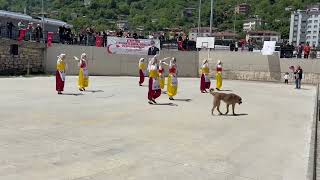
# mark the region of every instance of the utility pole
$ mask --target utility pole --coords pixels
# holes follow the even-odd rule
[[[199,0],[199,8],[198,12],[199,10],[198,19],[198,29],[197,38],[200,34],[200,30],[201,22],[201,10],[202,2],[203,1]]]
[[[211,8],[210,21],[210,36],[212,37],[213,34],[212,33],[213,19],[213,0],[211,0]]]
[[[42,6],[41,10],[42,18],[42,30],[44,33],[44,27],[45,29],[44,24],[44,0],[42,0]]]
[[[236,12],[234,9],[234,20],[233,25],[234,39],[236,36]]]

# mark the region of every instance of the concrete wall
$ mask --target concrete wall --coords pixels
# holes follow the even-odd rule
[[[211,76],[214,77],[215,66],[218,60],[221,60],[223,63],[224,72],[222,77],[226,79],[245,80],[250,80],[273,81],[278,81],[281,79],[279,58],[275,55],[276,56],[264,56],[258,53],[240,52],[216,51],[211,51],[209,61],[210,66]],[[199,66],[204,59],[208,59],[208,52],[204,51],[200,51],[199,60]]]
[[[283,81],[283,77],[285,72],[289,72],[289,66],[295,66],[300,65],[304,72],[304,77],[303,82],[313,84],[320,83],[320,61],[315,59],[314,60],[308,59],[280,59],[278,55],[268,56],[264,56],[259,53],[239,52],[215,51],[211,51],[209,63],[210,63],[211,71],[214,72],[215,65],[218,60],[222,60],[224,65],[224,71],[223,76],[225,79],[246,80],[269,81]],[[201,51],[199,55],[199,64],[201,64],[203,60],[208,58],[208,52]],[[214,73],[210,75],[214,78]],[[290,80],[293,81],[293,78]]]
[[[292,59],[279,59],[278,55],[268,56],[264,56],[259,53],[240,52],[218,51],[211,51],[209,60],[211,72],[212,72],[211,76],[214,77],[215,65],[218,59],[223,60],[224,71],[223,76],[225,79],[244,80],[271,81],[278,82],[283,80],[282,78],[285,72],[289,71],[289,66],[293,65],[295,66],[300,65],[304,71],[304,83],[320,83],[320,61],[316,60]],[[61,53],[67,54],[67,62],[69,67],[68,74],[71,75],[78,75],[77,61],[73,60],[73,56],[80,56],[80,54],[84,52],[88,54],[89,60],[89,71],[91,75],[138,76],[138,61],[141,56],[129,55],[116,55],[108,54],[105,48],[101,48],[81,46],[55,45],[52,47],[47,49],[46,55],[45,68],[46,72],[53,73],[56,69],[56,64],[57,56]],[[204,59],[208,59],[208,55],[207,51],[193,52],[169,51],[162,51],[160,57],[161,58],[170,56],[177,57],[179,76],[184,77],[199,77],[199,67]],[[147,56],[143,56],[146,58],[151,58]]]
[[[17,41],[1,38],[0,39],[0,75],[23,75],[27,74],[29,68],[29,70],[30,74],[43,73],[44,71],[44,58],[45,47],[43,44],[37,43],[28,42],[22,41],[24,42],[18,43]],[[12,45],[13,44],[18,44],[19,49],[18,50],[18,55],[14,56],[10,54],[10,45]]]
[[[77,62],[73,59],[73,55],[78,57],[84,52],[88,55],[89,63],[89,71],[91,75],[113,75],[118,76],[122,75],[127,76],[138,76],[138,61],[142,56],[130,55],[116,55],[108,54],[105,48],[90,47],[82,46],[55,45],[53,47],[47,49],[46,70],[47,72],[51,73],[55,72],[56,66],[57,55],[61,53],[67,54],[67,62],[69,69],[67,74],[74,75],[78,74]],[[160,58],[169,57],[173,56],[177,58],[178,66],[179,76],[186,77],[193,77],[197,76],[198,70],[198,53],[194,52],[161,51]],[[153,56],[144,56],[144,58],[149,58]]]

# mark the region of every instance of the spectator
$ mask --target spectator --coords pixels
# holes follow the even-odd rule
[[[59,38],[60,43],[64,44],[65,42],[64,35],[65,37],[65,27],[63,26],[59,26],[58,30]]]
[[[1,34],[2,30],[2,23],[0,21],[0,37],[2,36],[2,32]]]
[[[301,81],[303,77],[303,71],[301,67],[299,66],[297,66],[297,68],[295,72],[294,71],[295,79],[296,89],[301,89]]]
[[[304,52],[304,58],[307,59],[309,58],[310,50],[311,52],[311,46],[310,48],[309,44],[308,42],[306,46],[304,46],[304,50],[303,48]]]
[[[294,46],[292,42],[289,46],[290,51],[289,54],[289,58],[293,58],[294,54],[295,47]]]
[[[68,44],[72,44],[71,40],[72,42],[72,32],[70,27],[66,27],[65,30],[65,37],[66,35],[65,40],[66,40]]]
[[[239,48],[238,42],[235,42],[235,51],[237,52]]]
[[[310,57],[311,59],[315,59],[317,55],[317,53],[315,45],[313,43],[313,45],[311,49]]]
[[[12,39],[12,34],[13,28],[14,26],[12,22],[7,22],[7,34],[8,38]]]
[[[31,21],[29,24],[28,22],[27,31],[27,37],[28,35],[30,42],[32,39],[33,28],[33,24]]]
[[[18,23],[18,30],[21,30],[25,28],[25,24],[21,21],[19,22]]]
[[[283,83],[288,84],[289,77],[289,73],[287,71],[284,76],[284,78],[285,82]]]
[[[103,34],[104,47],[108,46],[107,45],[107,35],[106,31],[103,31],[103,32],[102,36]]]
[[[35,30],[36,34],[36,41],[39,42],[40,42],[40,40],[42,37],[42,28],[39,23],[38,25],[37,23],[37,26]]]
[[[302,58],[303,49],[305,48],[303,46],[300,42],[299,45],[297,48],[297,58]]]
[[[230,51],[234,51],[235,50],[235,46],[234,42],[231,42],[229,46],[230,46]]]
[[[133,33],[133,38],[136,39],[138,39],[138,36],[136,32]]]

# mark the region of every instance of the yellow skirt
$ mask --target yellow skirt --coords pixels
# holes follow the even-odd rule
[[[222,85],[222,75],[219,71],[219,73],[216,73],[216,88],[221,89]]]
[[[173,75],[169,74],[168,78],[167,87],[167,93],[169,97],[172,97],[176,95],[177,93],[177,91],[178,85],[176,81],[173,85],[173,83],[172,78],[173,80]]]
[[[160,76],[159,81],[161,90],[162,89],[164,89],[165,83],[165,77],[163,76],[164,77]]]
[[[84,71],[81,67],[79,73],[79,77],[78,82],[79,88],[83,88],[88,87],[89,79],[89,77],[87,76],[85,76]]]

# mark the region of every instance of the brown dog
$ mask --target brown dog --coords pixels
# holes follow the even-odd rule
[[[234,115],[236,115],[234,111],[235,110],[235,106],[238,102],[239,106],[242,102],[242,98],[239,96],[235,94],[228,94],[224,93],[214,92],[214,89],[210,89],[210,95],[211,93],[214,97],[213,103],[212,114],[212,116],[215,109],[216,107],[221,116],[222,114],[219,108],[220,108],[220,105],[221,101],[225,102],[227,106],[227,112],[224,114],[228,114],[229,112],[229,106],[232,105],[233,116]]]

